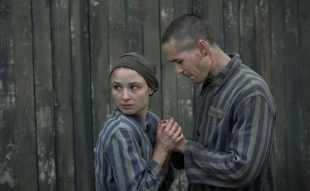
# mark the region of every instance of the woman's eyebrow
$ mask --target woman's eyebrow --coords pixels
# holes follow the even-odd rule
[[[143,82],[135,81],[131,82],[130,81],[129,85],[143,85]]]
[[[115,84],[122,84],[119,82],[114,80],[110,83]]]

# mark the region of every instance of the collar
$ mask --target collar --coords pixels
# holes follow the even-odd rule
[[[233,74],[235,70],[242,62],[239,55],[237,54],[229,54],[229,55],[231,58],[230,62],[226,65],[222,71],[217,75],[212,77],[213,78],[209,78],[204,82],[203,86],[221,86],[231,75],[232,74]]]
[[[144,121],[139,117],[136,115],[130,115],[122,113],[121,111],[117,109],[115,112],[120,114],[127,120],[134,123],[135,124],[137,125],[135,126],[141,127],[145,130],[151,125],[152,125],[151,117],[149,112],[147,112],[145,121]]]

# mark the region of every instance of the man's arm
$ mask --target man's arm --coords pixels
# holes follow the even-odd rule
[[[236,122],[233,127],[232,136],[233,138],[229,145],[230,149],[226,152],[219,152],[213,151],[196,142],[188,141],[183,149],[185,149],[184,153],[185,159],[185,170],[190,183],[207,184],[222,187],[238,187],[247,185],[252,183],[259,174],[269,156],[270,152],[272,137],[272,131],[275,121],[275,113],[269,105],[263,96],[252,96],[244,101],[238,106]]]

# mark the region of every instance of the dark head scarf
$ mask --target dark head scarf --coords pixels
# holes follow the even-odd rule
[[[144,57],[139,54],[135,52],[129,52],[131,53],[126,53],[121,56],[120,57],[119,63],[113,66],[113,67],[110,73],[110,78],[112,73],[116,68],[128,68],[133,70],[140,74],[146,81],[148,85],[154,92],[155,93],[158,89],[159,84],[157,79],[156,76],[156,67],[145,59]]]

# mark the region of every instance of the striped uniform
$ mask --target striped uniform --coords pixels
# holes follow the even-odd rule
[[[210,191],[235,190],[245,191],[256,190],[273,190],[273,182],[271,170],[271,160],[272,132],[275,126],[276,114],[272,96],[267,84],[258,74],[242,63],[238,55],[235,55],[222,72],[211,80],[206,81],[204,85],[194,87],[194,117],[193,140],[189,141],[184,154],[185,166],[185,171],[189,181],[189,190],[195,191],[206,190]]]
[[[156,128],[158,124],[158,118],[154,113],[148,112],[145,125],[134,116],[125,115],[118,111],[116,111],[107,119],[100,133],[96,148],[95,168],[96,178],[96,191],[142,191],[146,190],[150,191],[161,190],[165,190],[165,186],[170,186],[171,180],[167,181],[160,187],[163,177],[159,164],[151,159],[156,136]]]

